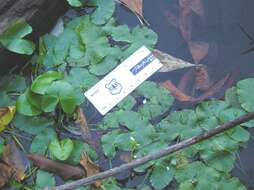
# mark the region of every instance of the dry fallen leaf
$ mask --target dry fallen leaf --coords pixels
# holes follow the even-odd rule
[[[3,153],[2,159],[8,166],[12,168],[14,177],[17,181],[22,181],[25,177],[25,169],[26,171],[25,161],[24,157],[21,152],[17,147],[14,141],[11,141],[10,143],[5,146]]]
[[[0,163],[0,188],[4,186],[9,183],[9,180],[10,182],[12,176],[12,172],[13,172],[11,167],[3,163]]]
[[[81,168],[77,166],[73,166],[68,164],[61,163],[53,160],[51,160],[45,157],[37,155],[29,155],[28,158],[37,166],[41,169],[44,170],[48,171],[60,176],[63,180],[67,181],[68,180],[72,180],[79,179],[85,177],[85,171]]]
[[[77,110],[77,118],[75,122],[80,128],[80,131],[83,138],[87,141],[89,141],[91,139],[91,135],[90,130],[88,125],[87,120],[81,108],[79,107]]]
[[[200,61],[201,61],[207,56],[209,49],[209,44],[205,42],[195,42],[191,41],[188,43],[190,51],[192,55],[193,59],[194,60],[196,64],[200,63]]]
[[[133,12],[138,18],[141,23],[141,24],[145,25],[144,24],[150,25],[149,24],[145,19],[143,16],[143,0],[116,0],[119,1],[121,3]]]
[[[5,108],[0,108],[0,132],[5,129],[5,128],[12,120],[16,111],[16,107],[14,106],[10,106]]]
[[[202,18],[204,18],[204,9],[202,0],[179,0],[180,7],[183,9],[188,9],[194,12],[199,16]]]
[[[195,98],[194,102],[197,103],[209,98],[216,95],[218,93],[222,90],[222,88],[230,78],[230,75],[229,74],[227,75],[223,78],[217,82],[212,86],[204,93],[200,96],[196,98]]]
[[[208,90],[211,84],[209,75],[206,67],[204,66],[199,66],[201,67],[197,67],[196,70],[195,87],[195,89],[204,91]]]
[[[176,28],[179,28],[179,21],[178,17],[174,15],[171,11],[168,10],[164,12],[165,17],[170,24]]]
[[[182,102],[188,102],[193,100],[194,98],[184,93],[180,90],[169,80],[166,81],[161,84],[161,85],[170,91],[173,96],[178,100]]]
[[[143,16],[143,0],[119,0],[120,2],[132,11],[140,16],[144,17]]]
[[[187,93],[189,89],[190,90],[192,91],[192,85],[194,81],[195,77],[195,69],[189,69],[188,71],[184,73],[184,74],[181,78],[177,86],[178,89],[185,93]]]
[[[87,176],[92,176],[99,173],[100,171],[99,167],[94,163],[92,161],[86,153],[84,153],[81,158],[80,162],[81,166],[83,166],[86,172]],[[99,187],[101,186],[102,182],[100,181],[96,181],[94,185],[98,188]]]
[[[177,58],[174,57],[170,55],[155,49],[154,51],[153,49],[153,54],[160,60],[163,65],[163,67],[158,71],[161,72],[167,72],[171,71],[185,68],[190,67],[197,66],[181,59]]]

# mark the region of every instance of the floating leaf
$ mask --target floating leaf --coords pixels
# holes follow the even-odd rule
[[[64,77],[63,76],[61,73],[53,71],[49,71],[37,77],[33,83],[31,87],[31,90],[36,93],[41,94],[45,94],[46,91],[53,82],[53,81],[58,80]]]
[[[114,12],[115,8],[115,4],[114,0],[95,0],[95,4],[97,7],[97,8],[93,14],[91,16],[92,21],[96,24],[99,25],[105,24],[112,16]]]
[[[82,41],[86,46],[85,59],[84,61],[89,64],[95,64],[99,63],[102,59],[108,55],[108,50],[109,52],[111,48],[108,42],[108,40],[106,36],[104,35],[99,27],[90,23],[90,18],[88,17],[84,17],[83,22],[84,24],[79,27],[81,28],[79,28]],[[104,1],[106,0],[102,0]]]
[[[59,142],[57,139],[54,139],[49,145],[49,149],[52,155],[59,160],[63,161],[68,159],[72,152],[74,147],[73,142],[72,143],[71,139],[64,139]]]
[[[0,132],[4,130],[7,125],[13,120],[14,115],[16,111],[16,107],[14,106],[10,106],[5,108],[0,108]]]
[[[202,157],[207,165],[214,168],[215,169],[222,172],[230,172],[234,167],[235,156],[231,153],[227,153],[223,152],[219,153],[215,153],[210,151],[210,154],[202,154]]]
[[[41,155],[45,155],[45,154],[48,149],[48,145],[49,147],[50,142],[57,138],[56,132],[51,128],[47,128],[42,131],[36,136],[34,138],[30,147],[30,153],[35,154]]]
[[[53,174],[47,172],[42,170],[40,170],[37,172],[36,179],[36,185],[39,189],[43,189],[47,187],[54,187],[56,184],[56,182]]]
[[[239,100],[239,101],[241,105],[246,111],[250,112],[254,111],[254,96],[251,95],[254,90],[254,79],[252,78],[250,79],[246,79],[241,81],[237,83],[237,92]]]
[[[110,32],[111,35],[113,40],[117,42],[125,42],[130,43],[131,41],[132,36],[131,35],[129,27],[126,25],[122,25],[115,27],[111,27],[109,32]]]
[[[79,102],[78,101],[75,94],[74,88],[67,82],[63,80],[59,80],[52,83],[51,86],[49,86],[43,97],[42,104],[43,110],[46,112],[50,112],[54,111],[55,107],[59,102],[64,112],[69,114],[73,113],[75,109]]]
[[[83,5],[83,1],[79,0],[67,0],[67,1],[69,4],[70,5],[74,7],[82,7]]]
[[[43,131],[47,128],[49,127],[53,127],[54,122],[53,118],[47,117],[31,117],[18,114],[16,114],[14,119],[13,122],[13,123],[16,128],[29,134],[36,135],[40,134]]]
[[[6,48],[11,51],[16,53],[23,54],[31,55],[33,52],[35,48],[35,47],[34,43],[31,42],[22,38],[31,33],[33,28],[24,21],[18,21],[12,25],[1,35],[0,36],[0,43]]]
[[[239,108],[241,108],[241,106],[238,98],[237,89],[236,87],[231,87],[233,88],[228,89],[225,94],[225,100],[229,105]]]
[[[154,49],[156,50],[153,50],[154,55],[158,58],[163,65],[163,67],[158,71],[161,72],[169,72],[175,70],[191,67],[195,66],[195,65],[185,61],[178,58],[176,58],[170,55],[160,51],[161,50]]]
[[[119,108],[127,111],[130,110],[135,106],[136,102],[135,98],[133,98],[133,97],[129,95],[129,96],[126,97],[117,105]]]
[[[24,94],[20,95],[18,99],[17,100],[16,106],[18,113],[28,116],[36,116],[40,114],[41,114],[42,111],[37,108],[31,104],[30,103],[27,97],[28,89]]]
[[[106,134],[101,137],[101,141],[103,150],[104,153],[107,157],[112,158],[115,156],[116,152],[116,147],[114,143],[113,143],[119,134],[119,132],[118,131],[114,131],[110,133],[108,133]]]
[[[77,140],[73,140],[74,147],[72,152],[68,160],[68,163],[75,164],[75,165],[79,164],[79,163],[81,159],[81,157],[83,153],[87,153],[92,160],[97,160],[98,157],[96,152],[91,146],[87,144]]]
[[[150,178],[150,182],[152,186],[156,189],[162,189],[168,185],[173,179],[174,174],[174,170],[173,169],[163,165],[155,165],[155,166],[152,171]]]

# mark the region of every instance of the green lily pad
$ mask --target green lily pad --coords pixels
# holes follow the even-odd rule
[[[253,112],[254,110],[254,96],[252,94],[254,90],[254,78],[249,78],[251,79],[246,79],[241,81],[237,83],[237,92],[239,101],[241,105],[245,110],[249,112]]]
[[[52,140],[49,146],[49,149],[54,158],[58,158],[57,159],[62,161],[67,160],[70,156],[73,150],[74,146],[73,141],[72,143],[71,139],[66,138],[68,139],[64,139],[59,142],[57,139]]]
[[[35,48],[35,46],[33,42],[23,39],[23,37],[24,37],[32,32],[32,27],[29,25],[24,21],[18,21],[12,25],[1,35],[0,36],[0,42],[4,47],[13,52],[21,54],[25,54],[30,55],[34,52]]]

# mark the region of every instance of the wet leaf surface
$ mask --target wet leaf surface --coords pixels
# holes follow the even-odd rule
[[[59,176],[64,180],[66,181],[69,180],[79,179],[83,177],[85,177],[85,171],[80,167],[67,164],[53,160],[51,160],[43,156],[37,155],[29,155],[28,158],[37,166],[42,170],[47,171]]]

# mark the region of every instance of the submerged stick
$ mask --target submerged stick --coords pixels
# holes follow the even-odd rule
[[[126,170],[132,169],[136,167],[144,164],[150,161],[159,159],[160,158],[185,148],[219,134],[225,131],[233,128],[238,125],[249,121],[254,118],[254,112],[251,112],[236,119],[232,121],[223,124],[218,127],[212,129],[207,131],[202,134],[193,137],[163,149],[157,152],[135,160],[129,163],[125,164],[122,165],[100,173],[96,175],[85,178],[62,185],[52,188],[45,188],[48,190],[69,190],[77,188],[81,186],[92,184],[96,182],[98,180],[100,180],[113,176]]]

